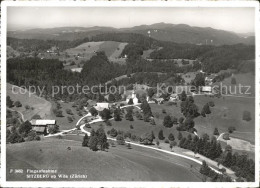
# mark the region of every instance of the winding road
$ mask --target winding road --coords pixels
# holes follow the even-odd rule
[[[166,153],[172,155],[187,159],[195,162],[201,165],[202,165],[202,161],[198,160],[188,156],[176,153],[175,153],[161,149],[136,143],[132,142],[126,141],[126,143],[130,143],[132,145],[149,149],[162,152],[162,153]],[[90,135],[90,132],[86,131],[84,128],[86,124],[82,124],[80,127],[80,130],[84,133],[88,135]],[[99,122],[103,122],[104,120],[100,118],[99,118],[87,123],[90,124],[91,124]],[[76,124],[77,127],[79,124],[84,118],[89,117],[89,114],[86,114],[88,115],[82,117]],[[141,107],[134,105],[127,105],[120,108],[124,108],[132,106],[137,107],[139,110],[140,108]],[[223,173],[219,171],[212,167],[209,167],[217,173],[220,174],[222,174]],[[116,140],[117,139],[108,137],[107,139],[111,140],[116,141]],[[113,119],[112,117],[110,120]]]
[[[130,143],[132,145],[145,148],[148,149],[158,151],[164,153],[165,153],[187,159],[199,164],[200,165],[202,165],[202,161],[193,158],[182,154],[176,153],[161,149],[149,146],[136,143],[132,142],[126,141],[126,143]],[[86,133],[84,134],[90,135],[90,132],[86,131],[84,128],[86,124],[86,123],[85,123],[81,125],[80,124],[80,122],[84,119],[88,117],[91,117],[91,115],[89,112],[88,114],[82,117],[77,121],[76,126],[76,127],[80,126],[80,128],[81,132]],[[58,133],[45,136],[45,137],[49,137],[56,136],[76,130],[77,128],[74,128],[69,130],[64,130]],[[88,124],[91,124],[99,122],[103,122],[104,120],[100,118],[98,118],[88,122]],[[126,105],[128,106],[123,106],[120,108],[124,108],[132,106],[137,108],[140,109],[140,107],[136,105]],[[221,172],[210,166],[209,166],[212,170],[219,174],[222,174],[222,172]],[[116,139],[114,138],[109,137],[106,139],[116,141]],[[113,118],[109,119],[111,120],[115,119]],[[223,132],[222,134],[218,137],[222,136]]]

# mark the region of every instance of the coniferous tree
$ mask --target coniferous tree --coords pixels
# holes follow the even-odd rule
[[[178,136],[178,140],[181,140],[183,137],[181,132],[179,130]]]
[[[213,134],[213,135],[217,135],[218,137],[219,133],[218,128],[215,128]]]
[[[163,130],[160,130],[158,134],[159,141],[160,140],[164,140],[164,138],[165,138],[163,134]]]
[[[117,121],[121,121],[122,120],[121,117],[121,112],[120,108],[116,108],[114,111],[114,120]]]
[[[175,139],[174,135],[172,133],[171,132],[168,137],[168,138],[170,141],[174,141]]]
[[[87,134],[86,133],[83,139],[82,146],[84,147],[88,147],[89,138]]]
[[[171,117],[168,115],[167,114],[164,118],[163,125],[168,128],[170,128],[174,125],[173,124]]]

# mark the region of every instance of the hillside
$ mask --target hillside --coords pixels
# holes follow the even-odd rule
[[[10,31],[7,33],[8,37],[12,37],[22,39],[32,39],[51,40],[67,40],[71,41],[84,38],[93,36],[99,34],[112,31],[114,30],[113,28],[105,27],[91,27],[87,28],[83,27],[58,27],[60,28],[55,28],[39,29],[41,28],[18,31]]]
[[[82,180],[87,181],[167,181],[191,181],[193,182],[201,180],[194,174],[198,175],[198,172],[191,172],[189,168],[191,164],[196,168],[199,167],[196,163],[174,157],[159,153],[159,152],[149,150],[138,147],[133,147],[132,149],[128,149],[124,146],[111,147],[107,152],[93,152],[88,148],[82,147],[80,142],[62,139],[48,139],[38,142],[31,142],[7,145],[7,160],[8,172],[10,168],[37,169],[57,169],[59,174],[67,174],[69,175],[75,173],[88,175],[87,179],[82,178],[76,179],[57,179],[55,180],[72,181]],[[7,180],[32,180],[24,178],[25,172],[24,174],[13,176],[13,174],[7,174]],[[33,179],[37,181],[41,179]],[[70,146],[71,150],[67,149]]]
[[[120,61],[120,59],[119,58],[124,48],[127,44],[128,43],[123,43],[111,41],[100,41],[98,42],[90,42],[84,43],[74,48],[67,49],[65,52],[67,54],[71,57],[77,56],[78,60],[88,60],[99,51],[104,51],[106,55],[110,61]],[[121,59],[121,61],[126,61],[123,59]],[[66,59],[67,58],[63,59],[66,60]]]
[[[47,118],[50,116],[51,106],[52,106],[51,103],[43,98],[37,96],[36,94],[30,93],[19,87],[14,87],[14,92],[19,93],[17,94],[13,93],[12,91],[12,87],[13,85],[7,83],[7,96],[10,96],[11,100],[15,102],[16,101],[20,101],[22,105],[22,107],[16,108],[18,107],[13,107],[12,110],[15,110],[23,114],[25,120],[29,120],[36,114],[40,115],[43,118]],[[24,106],[29,105],[29,109],[24,108],[26,107]]]
[[[247,36],[227,31],[214,29],[207,27],[206,28],[200,27],[192,27],[188,25],[184,24],[177,24],[155,23],[157,24],[136,26],[131,28],[122,28],[118,29],[109,27],[91,27],[87,28],[83,27],[55,28],[41,29],[32,29],[24,31],[9,31],[7,35],[11,37],[22,39],[26,39],[59,40],[69,40],[69,41],[82,39],[87,37],[89,38],[96,35],[106,33],[118,33],[122,32],[129,33],[136,33],[151,37],[158,40],[165,41],[180,43],[186,43],[202,45],[204,44],[213,45],[221,45],[225,44],[228,45],[240,43],[249,44],[254,44],[254,36]]]
[[[214,29],[209,27],[204,28],[200,27],[192,27],[188,25],[184,24],[180,24],[176,25],[172,24],[159,23],[157,24],[149,25],[145,25],[128,29],[124,31],[130,32],[129,31],[136,33],[142,34],[158,40],[165,41],[180,43],[188,43],[202,45],[223,45],[225,44],[229,45],[239,43],[250,44],[254,44],[254,40],[250,38],[241,37],[235,33],[232,33],[228,31]]]

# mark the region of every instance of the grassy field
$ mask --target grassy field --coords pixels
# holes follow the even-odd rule
[[[153,49],[147,49],[149,50],[144,50],[143,53],[142,58],[144,58],[145,59],[150,57],[150,54],[155,50]]]
[[[233,76],[236,80],[236,84],[234,85],[231,84],[231,77],[229,77],[223,80],[222,83],[222,84],[232,88],[231,92],[232,90],[233,92],[236,85],[237,89],[239,85],[240,84],[244,86],[249,86],[250,88],[250,90],[248,92],[252,93],[250,95],[244,94],[236,94],[239,95],[254,96],[255,94],[255,75],[252,74],[254,73],[245,73],[241,74],[234,74]],[[246,87],[241,89],[242,93],[245,93],[247,89]],[[238,88],[237,90],[238,92]]]
[[[161,153],[157,151],[153,151],[143,148],[132,146],[132,149],[128,149],[124,146],[111,147],[107,152],[94,152],[81,146],[81,142],[71,140],[59,139],[48,139],[38,142],[29,142],[11,145],[7,145],[7,173],[11,169],[56,169],[59,174],[65,174],[69,175],[74,173],[87,175],[87,179],[55,179],[58,181],[78,181],[82,180],[87,181],[191,181],[189,182],[201,181],[201,177],[197,170],[199,169],[199,165],[193,162],[187,160]],[[25,173],[17,175],[8,173],[7,176],[7,180],[18,181],[28,181],[33,180],[25,178]],[[41,180],[51,180],[49,179],[33,179],[34,181]],[[71,150],[66,149],[70,146]],[[190,168],[192,164],[192,169]]]
[[[76,122],[83,116],[79,116],[76,110],[76,108],[73,108],[72,105],[74,103],[70,102],[67,103],[63,102],[59,102],[61,106],[61,108],[60,110],[62,111],[63,117],[56,117],[51,109],[51,119],[55,119],[56,120],[60,130],[66,130],[70,129],[75,128]],[[68,114],[66,113],[66,109],[70,109],[72,111],[73,115]],[[73,121],[71,122],[68,121],[67,117],[72,117]],[[86,111],[82,111],[82,115],[84,115],[84,112]],[[54,106],[55,106],[54,102],[53,105]]]
[[[69,62],[73,61],[78,65],[80,61],[84,60],[89,60],[96,52],[100,51],[104,51],[110,61],[118,63],[124,63],[126,59],[122,58],[119,58],[124,48],[127,44],[128,43],[123,43],[111,41],[102,41],[98,42],[90,42],[84,43],[74,48],[68,49],[63,53],[67,53],[70,57],[66,57],[63,55],[63,57],[59,59]]]
[[[194,80],[197,73],[198,72],[189,72],[187,73],[182,75],[182,77],[185,81],[186,84],[190,84],[192,80]]]
[[[173,106],[169,106],[165,104],[160,105],[154,104],[150,104],[152,112],[153,112],[154,116],[157,112],[159,115],[158,119],[157,117],[154,118],[156,125],[152,125],[148,122],[144,122],[143,120],[139,120],[134,117],[134,121],[129,121],[127,120],[123,117],[122,121],[117,121],[111,120],[112,126],[106,126],[105,123],[100,123],[91,124],[91,128],[86,128],[86,130],[91,131],[92,128],[95,129],[99,128],[99,125],[102,125],[106,132],[114,127],[116,130],[120,130],[126,132],[130,132],[131,134],[135,134],[136,136],[140,136],[148,132],[149,132],[153,131],[156,138],[157,140],[158,138],[158,134],[160,130],[163,130],[164,136],[166,139],[170,133],[174,134],[176,140],[177,142],[178,133],[177,128],[176,130],[177,125],[173,125],[173,127],[169,128],[167,128],[163,126],[163,122],[164,116],[169,115],[170,115],[174,116],[178,118],[182,116],[179,107]],[[183,136],[186,136],[190,133],[186,132],[182,132]],[[162,109],[165,109],[167,114],[162,114]],[[130,125],[132,125],[133,129],[130,128]],[[163,142],[165,141],[161,141],[159,142]]]
[[[255,120],[254,122],[255,112],[254,110],[255,106],[255,102],[253,98],[230,97],[218,98],[214,98],[203,96],[195,96],[194,99],[200,110],[202,109],[203,105],[212,100],[215,104],[215,106],[210,108],[212,113],[205,117],[199,117],[195,119],[195,127],[200,135],[206,133],[212,135],[215,127],[217,127],[220,133],[227,132],[229,126],[233,126],[237,129],[229,136],[235,137],[249,141],[254,144],[255,140]],[[251,114],[252,120],[248,122],[243,120],[242,119],[242,115],[244,110],[248,110]]]
[[[51,103],[43,98],[37,97],[39,96],[32,94],[30,96],[28,91],[25,92],[22,88],[21,91],[22,92],[18,92],[21,90],[17,87],[15,87],[15,92],[19,94],[14,94],[16,93],[12,92],[12,86],[11,84],[7,84],[7,96],[10,96],[11,100],[16,101],[20,101],[22,105],[22,107],[16,108],[18,107],[13,107],[12,109],[20,112],[24,115],[24,119],[26,120],[30,120],[31,119],[33,115],[38,114],[43,118],[48,118],[51,114],[50,115],[51,105],[52,107]],[[26,110],[25,105],[29,105],[31,109],[27,109]]]

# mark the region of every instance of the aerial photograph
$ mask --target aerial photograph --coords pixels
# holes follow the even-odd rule
[[[256,82],[255,21],[255,7],[109,7],[9,6],[7,10],[6,61],[6,90],[2,88],[2,92],[6,91],[6,124],[4,130],[6,153],[6,181],[16,182],[41,181],[105,181],[156,182],[256,182],[255,159],[256,150],[255,99]]]

